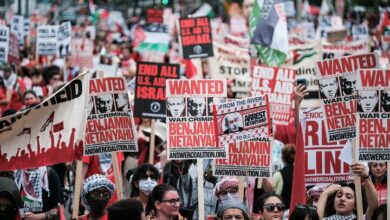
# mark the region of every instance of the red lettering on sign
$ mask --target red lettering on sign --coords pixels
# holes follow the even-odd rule
[[[114,91],[123,91],[126,89],[125,84],[123,78],[113,77],[107,77],[109,78],[105,78],[90,80],[90,93],[96,93]]]
[[[189,94],[193,95],[200,94],[198,95],[207,94],[211,95],[216,94],[223,94],[224,89],[224,85],[222,81],[210,80],[169,80],[168,83],[167,87],[169,90],[171,95],[176,95],[180,94],[182,95]]]
[[[317,63],[321,76],[334,75],[341,73],[352,72],[359,69],[360,68],[373,68],[377,67],[376,59],[375,55],[373,53],[369,54],[365,54],[345,57],[329,60],[325,60]]]
[[[390,85],[390,70],[379,70],[373,69],[375,70],[370,69],[368,70],[360,70],[361,82],[363,87],[389,87]]]

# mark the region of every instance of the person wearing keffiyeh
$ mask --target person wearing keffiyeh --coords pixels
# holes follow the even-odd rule
[[[342,184],[331,184],[321,195],[318,201],[317,207],[317,211],[320,219],[327,220],[356,220],[356,204],[355,189],[354,184]],[[368,169],[366,169],[362,163],[355,163],[350,166],[350,168],[354,174],[356,174],[361,177],[362,183],[362,188],[363,188],[368,202],[369,200],[368,206],[365,212],[365,219],[370,220],[375,209],[377,208],[378,204],[377,194],[374,186],[371,180],[368,175]]]
[[[107,218],[107,212],[106,207],[110,198],[113,196],[115,188],[114,184],[106,177],[104,175],[96,174],[87,178],[84,182],[81,195],[82,202],[89,213],[81,218],[87,220],[93,219],[106,220]]]

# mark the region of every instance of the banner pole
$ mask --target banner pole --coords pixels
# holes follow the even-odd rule
[[[361,183],[361,179],[359,175],[355,174],[354,175],[354,182],[355,186],[356,200],[357,214],[358,220],[363,220],[363,211],[362,196]],[[356,145],[356,140],[355,138],[352,142],[353,156],[352,154],[353,162],[354,163],[355,163],[357,158],[356,157],[357,152]]]
[[[79,206],[81,189],[82,177],[82,161],[80,160],[76,160],[76,172],[74,190],[73,204],[72,217],[73,217],[77,219],[79,211]]]
[[[151,119],[151,131],[149,141],[149,162],[152,166],[154,162],[155,141],[155,119]]]
[[[118,201],[123,199],[123,193],[122,180],[120,172],[119,167],[118,161],[117,154],[116,152],[112,152],[111,155],[114,172],[115,182],[118,199]]]
[[[198,179],[198,212],[199,220],[204,220],[205,215],[204,210],[204,186],[203,188],[204,180],[203,161],[203,159],[197,159],[197,163]]]
[[[243,203],[244,201],[244,178],[246,177],[240,176],[239,177],[239,185],[238,194],[239,198]]]

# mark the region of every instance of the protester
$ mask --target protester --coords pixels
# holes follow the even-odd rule
[[[62,187],[58,176],[52,168],[46,166],[37,168],[17,171],[15,175],[16,176],[15,181],[18,186],[20,190],[21,197],[23,198],[24,204],[23,210],[24,212],[24,219],[56,219],[58,214],[58,203],[63,204],[63,196]]]
[[[387,219],[387,205],[386,203],[381,205],[376,209],[375,210],[373,214],[372,219],[373,220],[383,220]]]
[[[146,217],[144,213],[144,209],[142,204],[139,200],[133,199],[124,199],[126,200],[121,200],[115,203],[108,208],[108,220],[127,220],[131,218],[133,220],[146,220]]]
[[[158,181],[160,176],[158,170],[153,166],[149,164],[145,164],[138,166],[135,170],[134,174],[130,177],[132,189],[130,197],[140,200],[143,206],[143,209],[145,209],[147,204],[148,198],[153,189],[158,183],[157,181]]]
[[[7,65],[4,65],[2,69],[3,71],[3,76],[4,84],[7,89],[9,88],[12,89],[11,100],[8,107],[16,110],[20,110],[20,109],[23,105],[22,100],[22,96],[26,88],[22,78],[21,78],[15,73],[10,65],[6,64]]]
[[[387,163],[383,162],[371,162],[367,165],[369,165],[369,169],[372,182],[373,182],[377,192],[378,196],[378,205],[381,205],[387,203]]]
[[[235,177],[226,176],[221,179],[216,185],[214,189],[215,193],[215,195],[218,199],[218,201],[219,205],[223,205],[226,202],[230,200],[239,200],[238,194],[239,180]]]
[[[291,192],[292,188],[293,174],[294,169],[295,151],[295,145],[285,145],[282,149],[282,161],[284,162],[285,166],[280,170],[275,173],[273,177],[273,182],[275,189],[275,193],[281,196],[286,207],[290,207]]]
[[[241,201],[233,199],[230,199],[218,208],[217,215],[218,219],[221,220],[237,219],[238,220],[247,220],[251,219],[249,217],[247,208],[245,206]]]
[[[27,109],[34,106],[38,104],[39,102],[38,98],[36,94],[33,90],[28,90],[24,92],[23,96],[23,100],[24,106],[23,105],[22,109]]]
[[[274,193],[265,193],[259,197],[257,202],[258,206],[259,213],[262,220],[282,220],[283,218],[283,213],[285,206],[283,203],[282,198],[278,195]]]
[[[0,114],[1,114],[6,110],[8,109],[8,106],[11,100],[12,92],[13,91],[12,88],[8,87],[5,86],[4,79],[3,77],[0,77]]]
[[[19,213],[19,209],[23,208],[23,202],[21,197],[17,186],[13,180],[5,177],[0,177],[0,219],[5,220],[15,220],[20,219]]]
[[[84,220],[91,220],[96,219],[103,220],[107,220],[108,217],[106,208],[110,198],[112,197],[115,189],[115,187],[113,183],[103,175],[98,174],[94,174],[85,180],[83,186],[81,196],[82,201],[88,213],[81,218]]]
[[[308,205],[317,206],[318,200],[320,196],[326,187],[326,185],[316,185],[314,186],[308,190],[307,191],[307,203]]]
[[[338,219],[342,218],[347,220],[352,219],[350,220],[357,219],[356,214],[356,199],[355,188],[354,184],[345,184],[333,184],[328,187],[321,195],[318,202],[317,207],[317,211],[320,219],[329,220]],[[361,178],[363,182],[362,186],[365,190],[365,194],[369,203],[366,211],[365,217],[367,220],[371,220],[372,215],[374,211],[378,205],[378,200],[376,191],[374,185],[369,177],[368,172],[362,163],[356,163],[351,166],[351,170]]]
[[[299,204],[295,206],[295,207],[289,218],[289,220],[320,220],[315,206],[307,205],[303,205]]]
[[[162,184],[156,186],[150,194],[147,206],[145,212],[147,219],[154,220],[175,220],[179,219],[179,212],[181,200],[177,191],[174,187],[166,184]]]

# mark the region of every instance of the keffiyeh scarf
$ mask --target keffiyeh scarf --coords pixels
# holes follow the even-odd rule
[[[345,216],[338,215],[334,215],[327,217],[323,218],[323,220],[356,220],[357,218],[355,214],[351,214],[353,215]]]
[[[88,211],[90,211],[90,207],[87,200],[86,195],[90,192],[101,187],[104,187],[110,192],[111,198],[114,192],[115,188],[115,187],[113,183],[103,175],[97,174],[96,174],[87,178],[84,183],[81,195],[82,200],[85,207]]]

